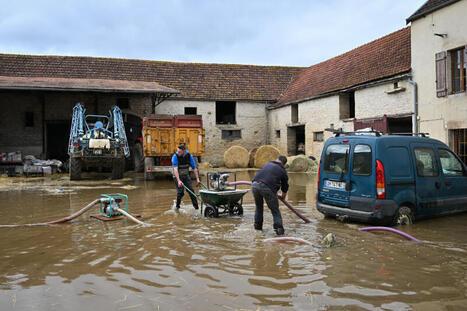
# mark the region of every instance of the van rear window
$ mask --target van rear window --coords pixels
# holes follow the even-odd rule
[[[338,144],[333,144],[328,146],[325,153],[324,166],[324,171],[332,173],[347,173],[348,160],[350,145]]]
[[[372,158],[371,147],[368,145],[364,145],[360,144],[355,146],[353,153],[352,173],[356,175],[371,175],[372,171]]]

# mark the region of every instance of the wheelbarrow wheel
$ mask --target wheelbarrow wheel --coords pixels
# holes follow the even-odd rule
[[[215,207],[208,205],[207,205],[204,212],[204,216],[210,218],[217,218],[219,216],[218,211]]]
[[[237,203],[236,203],[231,207],[230,212],[231,215],[236,215],[238,216],[243,215],[243,208],[241,204]]]

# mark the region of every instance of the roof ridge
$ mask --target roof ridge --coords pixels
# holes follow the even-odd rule
[[[144,59],[116,57],[89,56],[66,55],[28,54],[21,54],[13,53],[15,54],[0,53],[0,56],[26,56],[45,58],[63,58],[86,59],[107,60],[130,61],[135,61],[145,63],[175,64],[186,65],[213,65],[226,66],[249,67],[272,68],[281,68],[304,69],[309,67],[295,66],[268,65],[244,64],[222,63],[213,63],[191,62],[185,62],[167,61]]]

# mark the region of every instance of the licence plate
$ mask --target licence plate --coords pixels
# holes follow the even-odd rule
[[[94,149],[94,154],[99,155],[103,154],[102,153],[102,150],[100,149],[96,149],[95,151]]]
[[[341,182],[337,181],[326,180],[325,182],[325,186],[326,188],[330,188],[344,190],[345,188],[346,183],[345,182]]]

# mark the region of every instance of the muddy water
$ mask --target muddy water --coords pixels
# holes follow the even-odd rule
[[[391,233],[359,232],[361,225],[341,223],[331,219],[325,219],[314,209],[316,176],[303,174],[290,174],[291,184],[288,200],[313,222],[306,224],[285,208],[281,208],[287,235],[307,239],[312,245],[264,243],[265,238],[274,237],[271,214],[266,209],[263,233],[253,230],[254,207],[251,193],[244,197],[244,217],[224,217],[207,220],[191,207],[188,197],[179,211],[172,210],[175,191],[172,181],[145,182],[141,176],[133,176],[117,182],[108,180],[69,182],[66,178],[13,180],[0,180],[0,224],[43,222],[70,215],[103,193],[126,193],[129,197],[129,208],[132,213],[143,214],[143,220],[155,226],[142,227],[126,220],[105,223],[90,218],[93,210],[70,223],[56,226],[0,229],[0,310],[9,310],[285,310],[467,310],[467,214],[424,221],[402,230],[426,242],[415,244]],[[337,236],[338,246],[330,248],[320,248],[320,241],[329,231]],[[254,172],[239,172],[238,180],[250,179]]]

